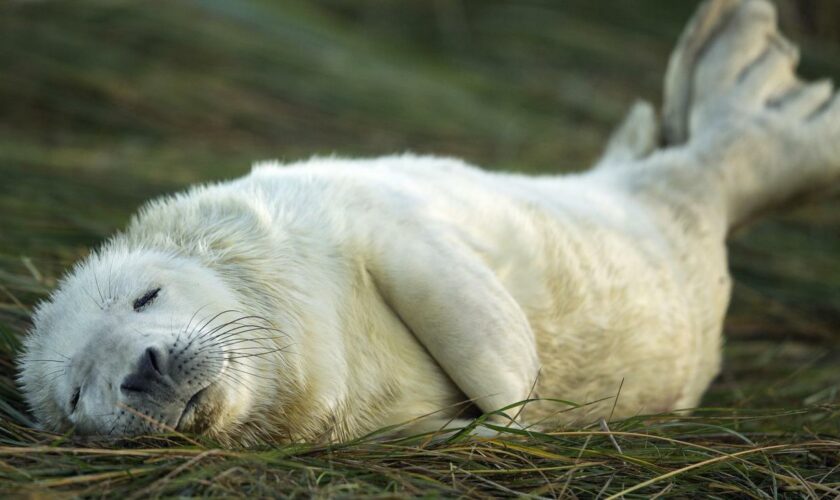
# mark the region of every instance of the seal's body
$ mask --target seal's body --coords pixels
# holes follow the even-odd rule
[[[38,418],[49,427],[73,426],[88,433],[124,434],[171,429],[206,432],[232,442],[272,439],[348,439],[388,425],[410,422],[411,432],[463,423],[465,399],[487,412],[536,396],[585,404],[573,410],[559,402],[539,401],[508,412],[523,424],[555,420],[569,423],[694,407],[719,368],[721,328],[731,289],[724,242],[729,230],[762,210],[840,178],[840,108],[828,85],[799,83],[793,72],[795,53],[776,31],[773,8],[764,1],[717,0],[704,5],[682,39],[669,66],[662,136],[649,106],[637,106],[613,138],[602,160],[590,171],[577,175],[537,177],[485,172],[450,159],[404,155],[367,160],[320,158],[292,165],[262,164],[242,180],[198,188],[148,204],[124,232],[76,268],[38,312],[22,363],[22,386]]]

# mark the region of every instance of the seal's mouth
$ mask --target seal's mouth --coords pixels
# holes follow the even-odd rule
[[[200,390],[189,399],[180,417],[176,426],[176,430],[181,431],[189,430],[188,428],[192,427],[196,418],[196,414],[206,396],[207,396],[209,387]]]

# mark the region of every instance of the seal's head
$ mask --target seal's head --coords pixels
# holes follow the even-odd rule
[[[255,394],[249,388],[266,385],[253,383],[264,361],[261,355],[282,345],[278,332],[264,319],[243,313],[243,304],[218,273],[193,258],[146,249],[132,250],[109,248],[79,264],[45,303],[38,306],[21,361],[20,381],[32,411],[43,426],[56,431],[72,428],[83,434],[126,435],[175,430],[221,434],[245,420],[254,405]]]

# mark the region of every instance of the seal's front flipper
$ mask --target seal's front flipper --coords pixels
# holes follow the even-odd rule
[[[534,336],[524,313],[493,273],[472,253],[442,228],[413,226],[395,231],[397,238],[382,237],[373,243],[366,265],[385,301],[431,354],[442,368],[467,397],[485,412],[493,411],[528,398],[540,370]]]

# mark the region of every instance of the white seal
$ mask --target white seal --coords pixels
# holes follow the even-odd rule
[[[722,322],[731,292],[724,241],[731,228],[767,208],[840,178],[840,108],[826,83],[806,84],[795,77],[796,50],[777,33],[773,8],[766,0],[719,0],[705,3],[682,37],[668,69],[662,139],[650,106],[638,105],[615,134],[598,166],[583,174],[539,177],[485,172],[451,159],[405,155],[363,160],[320,158],[289,165],[261,163],[246,177],[153,201],[140,211],[126,230],[74,268],[37,312],[20,361],[22,387],[34,414],[45,428],[115,436],[169,430],[204,432],[225,441],[349,439],[385,426],[413,421],[412,431],[435,428],[465,417],[462,400],[486,413],[535,396],[589,404],[569,412],[558,402],[542,401],[509,411],[525,424],[551,419],[568,422],[694,407],[719,368]]]

